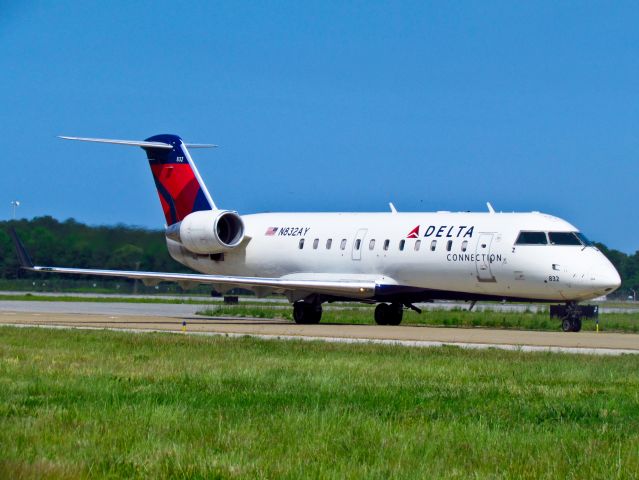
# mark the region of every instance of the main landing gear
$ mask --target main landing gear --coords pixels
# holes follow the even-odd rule
[[[398,325],[401,323],[403,315],[403,308],[402,304],[396,303],[389,304],[383,303],[379,303],[375,309],[375,315],[374,313],[375,322],[379,325]]]
[[[309,303],[302,301],[298,301],[293,304],[293,317],[296,324],[316,324],[320,322],[322,313],[322,308],[321,303]]]
[[[320,322],[322,314],[322,307],[320,301],[298,301],[293,304],[293,317],[296,324],[316,324]],[[400,303],[379,303],[375,309],[374,316],[375,322],[379,325],[399,325],[403,317],[403,309],[404,305]],[[406,303],[405,306],[421,314],[421,310],[412,304]]]

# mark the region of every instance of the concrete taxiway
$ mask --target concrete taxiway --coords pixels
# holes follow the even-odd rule
[[[186,322],[186,333],[203,335],[254,336],[261,338],[316,340],[336,342],[397,344],[411,346],[431,346],[452,345],[468,348],[495,348],[526,351],[548,351],[576,353],[615,355],[622,354],[639,354],[639,335],[633,334],[584,332],[574,333],[506,330],[427,327],[423,326],[391,326],[334,324],[298,325],[288,321],[229,317],[200,317],[193,314],[202,307],[195,305],[172,305],[58,302],[0,302],[0,324],[58,328],[105,329],[135,331],[183,332],[183,322]]]
[[[3,300],[3,297],[24,295],[28,294],[39,297],[74,297],[80,301],[84,298],[99,298],[116,302],[123,297],[142,300],[179,300],[210,305],[212,303],[223,303],[223,297],[214,298],[202,295],[185,295],[141,294],[137,295],[127,294],[74,293],[43,292],[33,291],[28,292],[14,291],[0,291],[0,305],[11,301]],[[507,303],[487,302],[474,305],[474,311],[521,312],[529,311],[536,312],[548,309],[548,304],[528,303]],[[617,303],[609,304],[604,302],[599,304],[599,313],[639,313],[639,303],[635,302]],[[415,303],[422,310],[440,310],[467,309],[471,305],[467,302],[459,301],[436,301],[432,303]],[[254,303],[262,303],[275,307],[290,308],[290,304],[282,297],[274,296],[259,298],[252,296],[248,297],[240,297],[240,303],[247,301]],[[25,301],[16,301],[17,305]],[[87,301],[89,305],[96,302]],[[348,308],[351,304],[343,304]],[[332,304],[334,307],[341,304]]]

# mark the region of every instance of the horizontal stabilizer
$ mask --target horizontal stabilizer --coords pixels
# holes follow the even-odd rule
[[[200,148],[215,148],[219,145],[213,144],[199,144],[189,143],[185,143],[185,146],[189,148],[195,148],[193,149]]]
[[[161,142],[140,141],[132,140],[107,139],[99,138],[75,137],[67,136],[59,136],[58,138],[69,140],[83,141],[87,142],[102,143],[114,144],[130,146],[137,146],[145,148],[173,149],[173,145],[167,143]],[[185,143],[184,145],[188,148],[213,148],[217,146],[213,144],[193,144]]]
[[[61,139],[82,141],[100,143],[118,144],[120,145],[137,146],[150,148],[171,149],[174,147],[169,144],[161,142],[136,141],[111,139],[91,138],[81,137],[59,136]]]

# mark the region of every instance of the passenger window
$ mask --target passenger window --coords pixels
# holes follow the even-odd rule
[[[574,245],[581,246],[582,244],[581,242],[573,232],[551,232],[548,234],[551,245]]]
[[[359,250],[360,248],[361,243],[361,239],[356,239],[355,244],[355,250]]]
[[[387,251],[389,248],[390,242],[391,241],[387,239],[384,241],[383,250]]]
[[[416,240],[414,248],[415,251],[419,251],[421,244],[421,240]]]
[[[319,240],[317,237],[315,240],[314,238],[313,245],[313,249],[317,249],[318,248]]]
[[[404,250],[405,242],[406,241],[402,239],[399,243],[399,250],[402,251]]]
[[[437,240],[432,240],[431,245],[430,247],[431,251],[435,251],[436,250]]]
[[[332,243],[332,239],[328,238],[330,239],[327,239],[326,244],[326,249],[329,250],[331,249]]]
[[[452,248],[453,241],[452,240],[448,240],[446,248],[446,250],[450,252]]]
[[[346,239],[342,239],[340,246],[340,248],[341,250],[345,250],[347,241]]]
[[[369,250],[373,250],[375,246],[375,239],[371,239],[369,243]]]
[[[300,239],[299,244],[299,249],[303,249],[304,245],[304,239],[302,239],[304,238]]]
[[[462,242],[461,246],[461,250],[462,252],[466,252],[468,244],[468,241],[466,240]]]
[[[517,245],[547,245],[548,242],[546,236],[545,232],[521,231],[515,243]]]

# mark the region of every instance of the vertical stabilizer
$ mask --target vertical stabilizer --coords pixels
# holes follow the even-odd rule
[[[166,220],[168,226],[183,220],[189,214],[196,211],[217,209],[182,139],[176,135],[164,134],[153,136],[144,141],[149,142],[158,142],[171,145],[172,149],[142,146],[146,152]]]
[[[215,210],[216,207],[188,151],[187,146],[194,148],[214,147],[216,145],[198,144],[185,144],[179,136],[170,134],[152,136],[144,141],[78,137],[61,136],[61,139],[132,146],[138,146],[144,149],[147,155],[165,217],[167,225],[172,225],[183,220],[189,213],[205,210]]]

